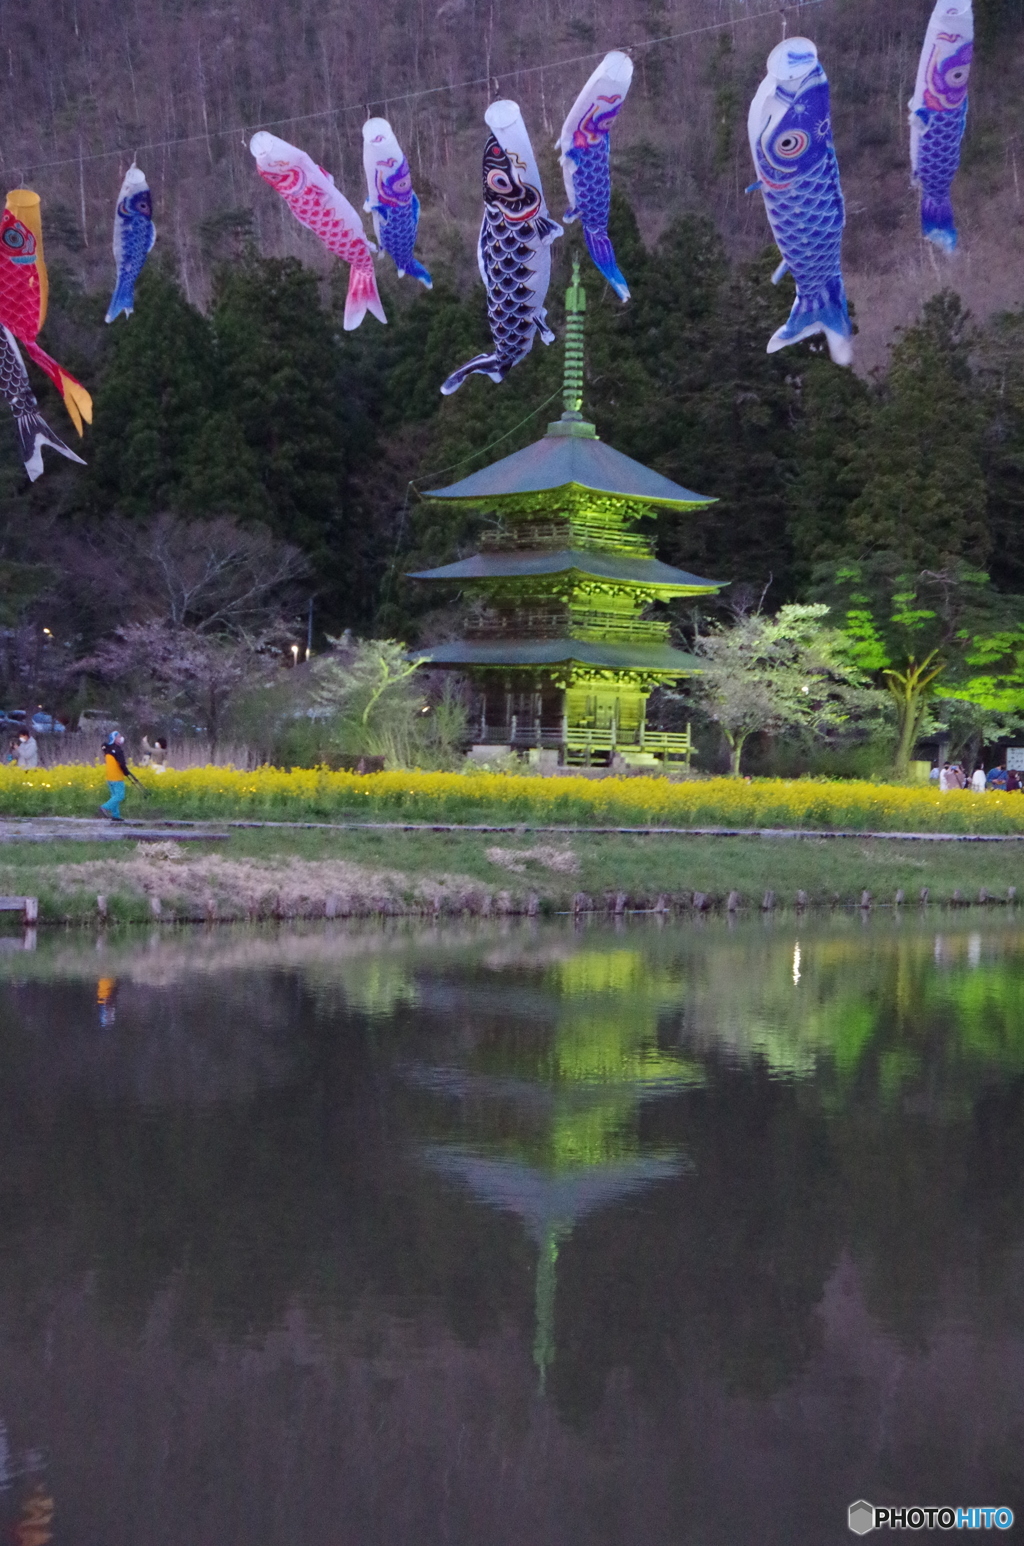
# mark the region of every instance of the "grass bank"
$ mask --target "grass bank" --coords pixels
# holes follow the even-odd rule
[[[975,902],[983,887],[995,901],[1015,887],[1024,901],[1024,844],[958,844],[801,838],[717,838],[578,834],[548,837],[467,833],[237,830],[216,847],[193,843],[7,843],[0,847],[0,893],[38,896],[43,922],[95,922],[100,894],[112,920],[151,920],[155,898],[165,919],[355,916],[568,911],[582,895],[586,906],[606,911],[621,894],[628,909],[652,909],[662,897],[671,908],[692,911],[694,893],[704,893],[710,906],[724,906],[730,890],[739,892],[743,908],[759,910],[765,891],[774,890],[779,907],[793,906],[802,891],[810,904],[857,906],[866,889],[876,905],[892,903],[899,889],[912,907],[926,887],[932,903]]]
[[[390,772],[366,776],[320,770],[262,768],[252,773],[211,766],[170,772],[161,776],[140,772],[146,793],[130,792],[132,814],[162,819],[240,818],[338,820],[342,819],[643,826],[790,828],[871,831],[938,831],[1024,834],[1024,798],[1014,794],[955,792],[854,781],[760,780],[752,783],[723,779],[671,782],[665,778],[548,778],[513,774]],[[107,790],[100,770],[71,764],[25,773],[7,765],[0,767],[0,815],[94,815]]]

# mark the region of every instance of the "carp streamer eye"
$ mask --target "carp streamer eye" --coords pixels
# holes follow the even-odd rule
[[[25,240],[23,233],[13,227],[7,229],[3,234],[3,240],[5,245],[16,250],[20,250],[24,246]]]
[[[499,170],[493,170],[488,175],[488,185],[495,193],[507,196],[511,195],[516,191],[513,183],[507,174]]]
[[[970,65],[960,65],[952,68],[945,75],[945,80],[947,85],[956,88],[966,85],[969,79]]]
[[[779,136],[773,147],[775,153],[784,160],[793,160],[800,156],[807,149],[810,142],[810,137],[806,132],[798,130],[790,130]]]

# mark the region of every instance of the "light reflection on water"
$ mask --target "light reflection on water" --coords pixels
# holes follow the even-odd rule
[[[0,954],[0,1071],[7,1119],[0,1133],[0,1524],[70,1543],[417,1543],[665,1546],[839,1541],[848,1502],[1020,1504],[1024,1344],[1024,927],[1011,912],[984,920],[924,914],[585,928],[504,923],[178,931],[90,938],[41,933],[35,950]]]

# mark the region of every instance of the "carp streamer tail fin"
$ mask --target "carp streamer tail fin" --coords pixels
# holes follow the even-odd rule
[[[923,195],[921,202],[921,224],[923,236],[945,251],[951,252],[957,247],[958,235],[950,199],[934,200]]]
[[[767,353],[774,353],[786,346],[824,332],[832,361],[845,366],[852,362],[851,327],[841,275],[834,275],[809,297],[798,295],[786,323],[773,334],[767,346]]]
[[[119,276],[110,304],[105,317],[105,322],[109,324],[122,312],[126,315],[132,315],[134,308],[134,281],[127,277]]]
[[[369,310],[381,322],[386,324],[387,320],[379,294],[373,269],[360,269],[353,263],[350,268],[349,284],[346,299],[343,325],[345,330],[350,331],[358,327]]]
[[[47,375],[60,392],[64,400],[65,406],[79,434],[83,435],[83,422],[92,423],[92,399],[86,389],[54,360],[34,341],[24,340],[25,347],[30,356]]]
[[[81,465],[86,465],[82,458],[72,451],[55,433],[36,410],[17,416],[15,421],[21,456],[30,480],[34,481],[43,473],[42,445],[48,445],[70,460]]]
[[[487,375],[496,383],[500,383],[507,373],[508,368],[497,354],[479,354],[455,371],[446,379],[441,388],[442,395],[452,395],[471,374],[477,373]]]
[[[432,288],[432,276],[422,263],[415,259],[412,259],[406,268],[405,273],[421,282],[428,290]]]
[[[587,248],[595,265],[611,286],[620,300],[626,303],[630,298],[630,292],[626,280],[619,270],[613,246],[607,232],[589,232],[585,234]]]

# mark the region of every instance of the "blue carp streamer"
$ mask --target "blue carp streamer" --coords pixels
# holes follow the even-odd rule
[[[852,361],[851,328],[841,270],[841,247],[845,210],[831,130],[829,87],[814,44],[805,38],[792,38],[776,46],[767,60],[767,74],[752,102],[748,118],[749,139],[758,180],[748,191],[761,190],[771,228],[783,260],[772,279],[776,283],[788,269],[795,277],[797,296],[788,319],[767,344],[768,353],[823,332],[833,361],[846,365]]]
[[[616,51],[609,53],[587,82],[567,116],[558,142],[569,208],[565,216],[566,224],[580,218],[587,247],[593,262],[623,302],[628,300],[631,292],[619,269],[608,231],[611,190],[610,165],[610,129],[623,104],[632,79],[633,63],[626,54]]]
[[[389,123],[383,118],[371,118],[363,125],[364,163],[368,194],[363,209],[372,214],[375,233],[380,246],[394,260],[400,278],[407,274],[417,279],[428,289],[432,288],[431,274],[414,256],[421,204],[413,189],[409,164]]]
[[[121,312],[131,316],[134,309],[134,289],[144,263],[157,237],[152,218],[152,196],[145,176],[133,162],[125,177],[119,194],[115,212],[113,246],[116,265],[116,284],[105,321],[110,324]]]
[[[971,0],[937,0],[927,28],[910,109],[912,182],[921,190],[921,233],[941,249],[952,253],[959,238],[949,194],[957,171],[968,108],[968,84],[973,52],[973,20]]]

